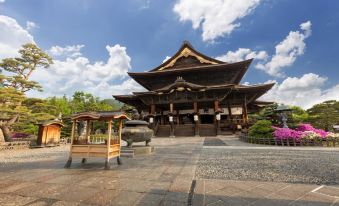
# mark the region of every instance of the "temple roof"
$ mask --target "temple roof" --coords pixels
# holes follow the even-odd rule
[[[138,108],[146,108],[150,101],[155,103],[162,99],[162,103],[166,102],[169,103],[170,101],[175,103],[177,100],[171,99],[182,92],[191,97],[198,96],[204,97],[206,99],[196,99],[195,101],[203,102],[206,101],[211,101],[211,99],[206,97],[213,95],[223,94],[223,98],[227,98],[226,100],[232,104],[240,104],[244,103],[249,104],[250,103],[259,106],[263,104],[269,104],[269,102],[261,102],[256,100],[270,89],[271,89],[274,83],[266,84],[250,85],[235,85],[231,84],[225,85],[217,85],[202,87],[199,85],[192,85],[188,82],[187,82],[182,79],[178,79],[180,80],[162,89],[157,91],[135,92],[131,95],[115,95],[114,98],[120,101]],[[187,89],[187,88],[195,87],[195,89]],[[224,100],[220,99],[223,103]],[[178,88],[178,82],[180,83]],[[181,87],[183,89],[177,89]],[[208,96],[203,95],[204,93]]]
[[[209,65],[205,65],[182,68],[176,68],[164,70],[151,71],[147,72],[138,72],[134,73],[130,72],[127,74],[144,87],[149,90],[156,90],[164,87],[175,81],[175,79],[179,76],[192,83],[204,86],[214,85],[229,84],[239,84],[241,80],[246,72],[249,66],[253,59],[243,61],[234,63],[224,63]]]
[[[182,45],[176,53],[170,58],[157,67],[149,71],[161,71],[165,70],[182,68],[194,66],[209,65],[224,63],[226,63],[216,59],[214,59],[203,54],[194,49],[192,45],[187,41],[184,41]]]

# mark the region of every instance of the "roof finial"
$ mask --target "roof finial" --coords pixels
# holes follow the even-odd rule
[[[188,40],[184,40],[183,43],[183,45],[187,45],[193,48],[193,47],[189,41]]]

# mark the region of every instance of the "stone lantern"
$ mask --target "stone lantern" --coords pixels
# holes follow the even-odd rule
[[[288,128],[287,122],[288,118],[288,115],[289,117],[292,113],[292,111],[287,105],[281,104],[283,105],[280,105],[275,109],[275,113],[277,113],[277,115],[280,119],[282,123],[283,128]]]

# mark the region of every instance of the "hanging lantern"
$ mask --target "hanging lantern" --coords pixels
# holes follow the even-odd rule
[[[149,123],[153,124],[152,123],[154,122],[154,118],[152,117],[149,118]]]
[[[221,120],[221,116],[219,112],[217,115],[216,113],[216,120],[220,121]]]
[[[196,123],[199,119],[198,115],[196,113],[194,116],[194,121],[196,121]]]
[[[169,122],[173,122],[173,116],[169,116]]]

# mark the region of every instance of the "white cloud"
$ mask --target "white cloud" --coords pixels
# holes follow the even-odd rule
[[[278,82],[274,81],[268,81],[270,82],[274,82],[276,83],[272,89],[266,94],[262,98],[262,100],[273,101],[290,105],[295,105],[300,106],[305,109],[312,107],[315,104],[320,103],[324,101],[334,99],[339,100],[339,84],[336,85],[328,89],[323,89],[325,83],[328,77],[322,77],[316,74],[312,73],[308,73],[299,78],[295,77],[289,77],[287,78],[279,84]]]
[[[297,31],[290,31],[289,35],[281,42],[275,47],[275,53],[272,57],[270,61],[266,62],[257,63],[256,68],[264,71],[270,75],[278,77],[283,77],[285,73],[281,72],[282,68],[290,66],[296,61],[296,58],[304,53],[306,45],[304,40],[311,35],[311,21],[306,22],[301,24],[300,28],[303,32]]]
[[[75,57],[80,56],[82,55],[80,51],[84,46],[85,45],[73,45],[69,46],[69,45],[64,47],[56,46],[51,47],[48,51],[52,56],[59,57],[61,56],[66,57]]]
[[[34,38],[33,37],[28,31],[18,24],[16,20],[10,17],[2,15],[0,15],[0,59],[17,56],[18,55],[18,51],[21,47],[22,45],[30,42],[34,42]]]
[[[4,3],[6,1],[4,0],[0,0],[0,3]]]
[[[164,60],[161,62],[163,63],[170,59],[172,57],[170,56],[166,56]]]
[[[39,28],[39,27],[36,23],[31,21],[27,21],[26,24],[26,30],[33,30],[31,29]]]
[[[141,91],[142,87],[133,80],[127,77],[127,71],[131,68],[130,63],[131,59],[128,55],[125,48],[118,44],[113,46],[106,46],[106,48],[109,53],[109,58],[106,62],[99,61],[91,63],[88,58],[83,56],[80,51],[83,45],[79,45],[64,47],[51,47],[53,48],[57,48],[55,54],[63,54],[64,50],[70,56],[63,60],[54,60],[54,64],[48,69],[39,69],[32,75],[32,79],[42,84],[44,91],[44,93],[32,92],[28,95],[33,96],[41,96],[45,97],[52,96],[71,95],[76,91],[80,91],[89,92],[96,96],[103,98],[112,98],[112,94],[126,94],[135,91]],[[80,55],[74,55],[69,50],[74,51]],[[74,50],[66,48],[79,48]]]
[[[233,62],[237,62],[253,58],[257,60],[266,60],[268,57],[268,55],[266,51],[259,51],[257,52],[247,48],[239,48],[237,51],[233,52],[234,51],[229,51],[224,55],[222,55],[215,58],[218,59],[218,60],[231,63]]]
[[[240,26],[240,24],[238,20],[250,14],[252,10],[256,8],[259,4],[261,0],[207,0],[178,0],[173,9],[179,16],[181,21],[191,21],[193,29],[198,29],[201,25],[202,31],[202,37],[204,41],[212,41],[218,37],[228,35],[236,28]]]

